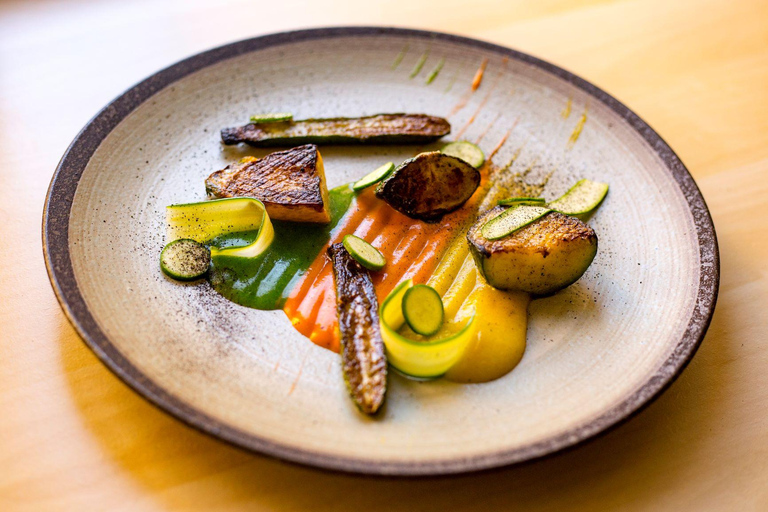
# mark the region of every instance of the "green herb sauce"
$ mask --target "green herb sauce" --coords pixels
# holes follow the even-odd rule
[[[226,256],[214,257],[209,275],[209,280],[214,289],[229,300],[241,305],[263,310],[281,309],[294,286],[305,273],[329,239],[332,233],[347,212],[355,195],[348,184],[329,191],[331,222],[325,225],[279,221],[272,220],[276,236],[266,253],[256,258],[241,258]],[[257,233],[252,231],[227,235],[214,240],[211,244],[219,247],[247,245],[255,239]]]

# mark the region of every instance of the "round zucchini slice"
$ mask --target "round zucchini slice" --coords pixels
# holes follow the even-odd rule
[[[581,179],[561,197],[547,205],[552,210],[568,215],[579,216],[586,215],[599,206],[605,197],[609,189],[609,185],[605,183],[596,182],[586,179]]]
[[[430,336],[436,334],[440,329],[444,320],[444,313],[443,304],[440,296],[435,289],[430,286],[422,284],[418,284],[408,289],[403,296],[402,305],[404,319],[410,328],[415,332],[424,336]]]
[[[489,240],[495,240],[503,238],[532,223],[552,211],[545,207],[520,204],[519,205],[510,207],[484,224],[481,231],[483,236]]]
[[[279,122],[288,122],[292,121],[293,117],[292,113],[269,113],[263,114],[254,115],[249,118],[251,123],[259,124]]]
[[[190,281],[204,276],[208,271],[211,259],[211,254],[209,249],[204,245],[190,239],[178,239],[167,244],[163,249],[160,256],[160,263],[162,271],[171,278],[183,281]]]
[[[352,185],[353,190],[357,191],[362,190],[382,180],[394,171],[395,167],[394,162],[388,162],[365,176]]]
[[[356,261],[369,270],[377,271],[382,269],[386,264],[386,260],[383,254],[373,246],[364,240],[354,235],[349,234],[344,237],[342,242],[345,248]]]
[[[467,141],[457,141],[447,144],[441,151],[442,153],[459,158],[476,168],[480,168],[485,163],[485,156],[482,150],[477,145]]]
[[[444,337],[420,339],[412,339],[397,332],[404,324],[402,303],[405,293],[414,285],[411,279],[400,283],[388,296],[381,305],[379,312],[382,339],[386,347],[388,360],[391,365],[403,374],[418,378],[436,378],[444,374],[460,360],[467,347],[477,334],[474,311],[471,317],[454,331],[448,331]]]

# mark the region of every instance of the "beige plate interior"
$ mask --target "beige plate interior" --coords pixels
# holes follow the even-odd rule
[[[165,71],[139,87],[137,105],[114,119],[109,133],[85,133],[95,151],[66,155],[64,162],[85,158],[79,179],[69,185],[74,192],[64,242],[46,239],[48,253],[68,252],[76,287],[60,283],[65,264],[47,253],[54,285],[76,327],[109,366],[145,395],[183,420],[235,443],[290,460],[349,471],[407,474],[440,473],[479,469],[541,456],[591,436],[634,412],[671,380],[693,353],[703,330],[694,320],[704,268],[717,262],[702,260],[695,215],[664,154],[613,105],[563,71],[491,45],[415,31],[340,29],[274,36],[232,51],[210,52]],[[581,176],[610,183],[610,196],[591,222],[601,243],[595,262],[579,282],[555,296],[532,303],[526,354],[516,371],[492,383],[473,385],[410,381],[392,374],[386,408],[376,420],[359,415],[346,394],[337,355],[315,346],[292,328],[282,311],[264,312],[238,306],[217,295],[207,284],[181,285],[163,277],[158,267],[165,205],[204,199],[204,177],[242,155],[264,155],[266,151],[222,146],[218,129],[242,123],[252,112],[291,111],[296,118],[400,112],[425,113],[448,117],[455,133],[467,125],[463,138],[477,140],[488,154],[510,128],[512,133],[493,161],[502,166],[512,160],[510,172],[529,171],[527,179],[533,183],[552,173],[544,195],[555,198]],[[330,187],[356,179],[387,160],[400,161],[421,148],[410,147],[322,148]],[[482,60],[489,59],[482,84],[473,95],[467,91]],[[73,291],[59,288],[75,288],[85,305],[83,310],[66,297]],[[431,85],[425,80],[442,58],[446,63]],[[56,180],[65,181],[60,168],[48,202],[56,201]],[[411,76],[421,56],[430,52],[416,77]],[[50,205],[46,222],[63,214]],[[396,69],[392,64],[403,48],[408,48]]]

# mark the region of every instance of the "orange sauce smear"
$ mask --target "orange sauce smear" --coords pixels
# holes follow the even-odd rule
[[[467,222],[471,220],[478,206],[487,182],[487,172],[482,168],[480,185],[473,196],[458,210],[443,217],[440,222],[432,224],[412,219],[396,211],[383,201],[373,195],[373,186],[360,193],[339,227],[331,238],[329,244],[338,243],[347,234],[352,233],[366,240],[383,253],[388,263],[382,271],[372,272],[371,276],[379,302],[383,300],[396,285],[405,279],[411,278],[418,283],[425,283],[438,264],[439,258],[457,234],[461,233]],[[336,352],[340,351],[340,336],[337,320],[335,286],[331,263],[326,256],[326,246],[315,259],[302,279],[295,287],[284,306],[284,310],[294,327],[316,344]]]
[[[484,74],[486,68],[488,63],[488,58],[484,58],[482,62],[473,79],[471,87],[472,91],[474,91],[478,89],[482,81]]]

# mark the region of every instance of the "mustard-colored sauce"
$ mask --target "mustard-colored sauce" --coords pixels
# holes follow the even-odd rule
[[[567,119],[570,115],[572,110],[572,98],[568,98],[567,102],[565,107],[561,113],[561,115],[563,119]]]
[[[466,383],[485,382],[502,377],[515,368],[522,358],[526,347],[527,313],[530,296],[525,293],[501,291],[490,286],[481,278],[477,278],[475,270],[476,283],[465,302],[483,313],[475,317],[477,334],[465,351],[462,357],[444,376],[449,380]]]
[[[457,364],[446,373],[445,378],[458,382],[468,383],[485,382],[501,377],[515,368],[522,358],[526,347],[527,313],[530,296],[524,293],[511,293],[496,289],[487,284],[482,276],[478,275],[474,262],[469,254],[466,242],[462,239],[456,241],[446,254],[429,282],[443,297],[446,322],[454,325],[461,324],[474,312],[477,324],[476,335]]]
[[[569,147],[571,147],[576,143],[580,136],[587,121],[587,116],[588,110],[586,106],[584,111],[580,117],[574,129],[569,138],[568,143]]]

